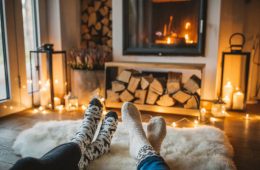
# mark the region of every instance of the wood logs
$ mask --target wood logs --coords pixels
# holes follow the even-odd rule
[[[141,73],[135,70],[130,70],[126,69],[124,70],[119,70],[117,77],[115,77],[116,80],[111,81],[111,89],[107,89],[107,101],[112,102],[133,102],[137,104],[144,105],[156,105],[166,107],[180,107],[188,109],[199,109],[200,92],[201,80],[196,75],[192,75],[184,84],[182,80],[183,73],[177,72],[170,72],[163,74],[159,73],[159,74],[147,72]]]

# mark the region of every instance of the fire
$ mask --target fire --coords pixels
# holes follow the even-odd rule
[[[184,27],[182,32],[177,34],[177,33],[173,26],[174,21],[174,17],[172,16],[170,16],[168,25],[167,23],[163,25],[163,29],[162,33],[161,31],[156,32],[156,37],[157,37],[155,41],[156,44],[165,44],[169,45],[174,44],[193,44],[194,42],[194,40],[190,37],[192,37],[191,32],[192,25],[191,22],[185,22]]]

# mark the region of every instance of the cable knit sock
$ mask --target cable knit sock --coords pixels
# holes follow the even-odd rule
[[[101,117],[102,111],[102,105],[100,101],[98,99],[94,98],[90,103],[88,107],[85,111],[84,114],[84,118],[81,125],[74,138],[72,138],[72,142],[73,142],[77,143],[80,147],[81,151],[83,154],[86,148],[92,141],[97,128],[99,122]]]
[[[129,142],[130,155],[137,160],[138,165],[141,161],[150,156],[157,155],[157,154],[151,145],[146,137],[145,133],[142,126],[141,117],[139,110],[132,103],[128,102],[127,102],[125,103],[124,103],[121,110],[122,114],[122,120],[123,122],[126,126],[128,130],[129,134],[129,138],[130,144]]]
[[[116,131],[118,122],[118,117],[116,113],[114,112],[109,112],[106,116],[102,123],[99,133],[95,141],[88,146],[83,154],[79,163],[79,167],[80,169],[84,169],[88,166],[89,162],[96,159],[106,153],[109,152],[110,148],[111,140],[115,131]]]
[[[160,152],[161,145],[166,135],[166,123],[163,117],[159,116],[151,118],[147,126],[147,136],[148,140],[151,144],[154,149],[157,153],[161,153]]]

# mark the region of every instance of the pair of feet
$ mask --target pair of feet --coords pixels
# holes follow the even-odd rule
[[[101,102],[98,99],[94,98],[90,103],[87,109],[85,110],[84,114],[84,118],[80,127],[72,141],[78,144],[80,148],[82,154],[81,159],[79,162],[79,167],[80,169],[84,169],[88,166],[89,162],[96,159],[109,151],[110,147],[111,140],[115,131],[116,131],[117,126],[118,122],[118,117],[116,113],[111,111],[105,117],[102,121],[102,123],[98,134],[94,142],[93,139],[95,134],[102,115],[103,110]]]
[[[135,105],[129,102],[125,102],[127,103],[124,103],[121,110],[122,114],[122,120],[123,122],[126,126],[129,132],[129,151],[131,156],[137,160],[137,164],[138,164],[143,160],[148,157],[152,156],[159,155],[160,151],[161,145],[166,135],[166,124],[165,120],[161,117],[160,116],[156,117],[153,117],[149,122],[147,126],[147,136],[145,133],[142,124],[140,111],[135,107]]]

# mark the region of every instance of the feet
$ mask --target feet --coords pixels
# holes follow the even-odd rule
[[[82,169],[88,165],[90,161],[94,160],[106,153],[109,152],[110,148],[111,140],[115,131],[116,131],[117,126],[118,122],[118,117],[116,113],[114,112],[109,112],[105,117],[103,121],[98,135],[95,141],[88,146],[83,154],[79,163],[79,168]]]
[[[125,102],[127,103],[124,103],[121,110],[122,114],[122,120],[123,122],[127,127],[129,134],[130,155],[137,160],[140,156],[139,152],[143,149],[147,150],[147,148],[153,149],[147,138],[146,137],[145,133],[142,126],[141,118],[139,110],[133,104],[129,102]]]
[[[89,105],[87,109],[85,110],[84,114],[84,118],[82,122],[82,124],[80,128],[73,139],[71,141],[77,143],[80,147],[82,153],[84,153],[84,152],[86,148],[92,141],[97,128],[99,122],[102,114],[102,105],[100,101],[97,99],[95,98],[91,100]]]
[[[151,119],[150,120],[147,126],[147,136],[148,140],[154,149],[157,153],[160,153],[160,148],[163,141],[166,135],[166,123],[164,119],[160,116],[156,116],[158,117],[154,117]]]

